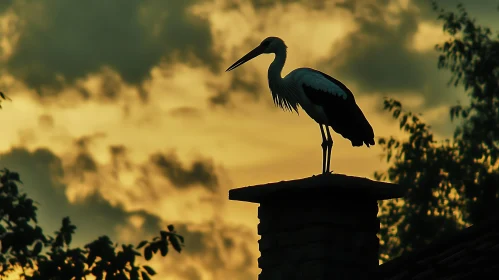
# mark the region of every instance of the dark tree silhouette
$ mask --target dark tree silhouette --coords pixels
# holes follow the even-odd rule
[[[497,210],[499,193],[499,172],[498,168],[499,140],[499,34],[493,35],[490,29],[480,26],[468,14],[462,4],[458,6],[457,13],[444,11],[433,1],[433,7],[442,23],[444,31],[451,36],[450,40],[435,47],[441,53],[438,63],[438,68],[450,70],[452,74],[451,84],[456,87],[463,86],[469,97],[469,104],[452,106],[450,110],[450,119],[458,122],[453,138],[442,141],[435,141],[431,128],[416,115],[404,111],[400,102],[392,99],[385,100],[385,109],[391,112],[400,123],[400,128],[409,133],[410,137],[405,142],[392,138],[380,138],[379,143],[385,152],[386,160],[392,164],[386,172],[375,172],[375,177],[379,180],[387,179],[408,188],[408,195],[403,199],[383,202],[380,218],[382,224],[381,235],[382,245],[380,258],[384,260],[398,256],[405,252],[420,248],[445,233],[454,232],[468,225],[478,222]]]
[[[144,259],[149,260],[159,251],[162,256],[166,256],[171,245],[175,251],[180,252],[184,242],[183,237],[177,234],[172,225],[168,225],[168,231],[160,231],[160,236],[155,238],[151,241],[141,241],[136,248],[132,245],[121,245],[120,249],[106,236],[102,236],[81,248],[71,246],[72,235],[77,228],[70,221],[69,217],[63,218],[60,230],[55,233],[55,237],[45,235],[41,227],[37,224],[36,207],[34,201],[25,194],[19,191],[17,183],[21,183],[18,173],[5,169],[0,172],[0,279],[3,279],[16,268],[22,269],[22,278],[32,280],[85,279],[85,276],[92,275],[99,279],[130,279],[135,280],[142,279],[146,280],[157,273],[147,265],[139,266],[135,263],[136,257],[142,255],[137,250],[143,247]]]

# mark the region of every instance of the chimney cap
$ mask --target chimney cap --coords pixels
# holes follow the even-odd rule
[[[229,191],[229,199],[232,200],[260,203],[265,200],[270,200],[274,197],[280,198],[291,195],[295,196],[305,195],[309,196],[314,193],[321,194],[325,192],[338,196],[338,195],[355,197],[358,196],[366,196],[377,200],[381,200],[404,197],[406,189],[396,184],[371,180],[366,178],[360,177],[350,176],[342,174],[328,174],[326,175],[315,175],[311,177],[287,181],[283,181],[252,186],[233,189]]]

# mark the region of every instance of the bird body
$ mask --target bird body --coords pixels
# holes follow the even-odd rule
[[[330,125],[330,122],[327,117],[324,106],[326,104],[320,104],[318,99],[322,96],[317,96],[312,92],[310,97],[305,91],[313,90],[320,91],[320,95],[326,96],[329,95],[333,96],[339,100],[336,101],[345,100],[348,98],[347,94],[334,84],[333,84],[323,76],[322,76],[320,72],[310,68],[298,68],[289,73],[284,79],[284,81],[288,81],[296,85],[295,90],[300,92],[296,95],[301,97],[299,103],[301,106],[307,113],[310,117],[320,124],[326,125]]]
[[[358,106],[352,93],[346,86],[339,81],[319,71],[309,68],[300,68],[309,75],[313,75],[315,79],[307,78],[302,81],[302,91],[307,100],[302,104],[313,104],[313,108],[322,115],[325,116],[326,122],[314,119],[318,123],[332,127],[334,131],[351,141],[352,146],[361,146],[364,144],[368,147],[374,144],[374,131]],[[301,107],[310,115],[311,110]]]
[[[353,94],[344,84],[328,75],[312,68],[299,68],[292,71],[282,79],[281,73],[287,56],[286,45],[279,37],[268,37],[257,47],[227,69],[228,72],[262,53],[275,53],[275,58],[268,69],[268,78],[269,86],[275,105],[285,110],[298,112],[298,107],[302,108],[311,118],[319,124],[323,140],[323,173],[329,173],[330,158],[332,145],[332,138],[329,131],[329,127],[345,138],[351,141],[352,146],[375,145],[374,136],[374,131],[361,110],[356,103]],[[325,134],[322,125],[326,127],[327,138]]]
[[[292,90],[296,92],[295,94],[298,98],[298,103],[303,110],[314,120],[318,123],[325,125],[329,125],[329,121],[325,112],[323,106],[317,104],[312,102],[311,100],[304,92],[303,85],[311,86],[312,84],[318,88],[323,90],[325,94],[337,94],[331,91],[324,82],[320,75],[311,71],[307,68],[299,68],[294,70],[284,77],[283,83],[291,85]]]

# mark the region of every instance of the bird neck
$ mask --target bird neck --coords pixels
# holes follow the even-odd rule
[[[279,86],[273,84],[281,82],[282,78],[281,73],[286,60],[286,49],[282,48],[284,49],[280,49],[275,53],[275,57],[268,70],[268,74],[269,84],[271,87],[274,86]]]
[[[282,48],[275,53],[275,57],[268,70],[268,76],[269,86],[273,98],[274,104],[284,110],[295,111],[298,113],[298,99],[290,83],[281,77],[281,73],[286,59],[286,49]]]

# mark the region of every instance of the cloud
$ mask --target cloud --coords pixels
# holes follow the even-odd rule
[[[462,88],[456,88],[447,85],[451,75],[448,70],[437,68],[438,52],[432,48],[436,43],[440,44],[445,41],[444,33],[438,33],[442,28],[442,23],[436,20],[438,14],[433,11],[429,0],[416,0],[408,2],[393,0],[373,0],[367,4],[363,1],[349,1],[336,5],[351,12],[355,17],[355,21],[358,25],[358,29],[347,36],[342,43],[335,46],[335,53],[327,60],[322,63],[323,68],[328,69],[341,79],[356,85],[360,92],[373,93],[381,93],[385,95],[395,95],[399,98],[416,94],[420,94],[425,98],[421,109],[434,109],[442,105],[454,104],[459,99],[464,99],[464,92]],[[470,14],[480,15],[479,21],[483,20],[499,27],[496,11],[494,21],[489,15],[493,6],[489,1],[483,1],[465,1],[465,7],[469,7]],[[456,5],[461,1],[453,0],[437,1],[442,8],[454,10]],[[430,48],[416,48],[415,44],[421,45],[421,39],[431,42]]]
[[[321,9],[322,8],[326,5],[327,1],[325,0],[311,0],[313,1],[307,0],[251,0],[250,2],[252,3],[254,8],[257,9],[268,9],[273,7],[277,5],[286,5],[298,3],[301,5],[307,6],[307,8],[317,9]]]
[[[184,106],[182,107],[178,107],[170,110],[169,112],[171,116],[181,118],[191,118],[200,119],[201,115],[202,117],[202,113],[199,109],[192,107]]]
[[[216,191],[218,184],[218,179],[214,171],[213,162],[199,160],[193,162],[190,168],[184,168],[174,153],[166,155],[158,153],[151,156],[150,160],[160,171],[162,175],[173,183],[177,188],[186,188],[198,184],[204,186],[211,191]]]
[[[229,73],[230,79],[228,86],[223,86],[212,83],[207,85],[215,92],[215,95],[211,96],[209,100],[211,105],[220,105],[228,107],[232,106],[233,99],[231,99],[231,95],[236,94],[240,94],[244,97],[248,97],[253,101],[257,101],[262,94],[268,90],[266,84],[267,80],[263,81],[261,77],[254,67],[252,67],[248,64],[238,68],[237,71],[232,71]],[[245,54],[241,53],[241,57]]]
[[[93,73],[97,73],[107,68],[118,73],[125,83],[141,87],[150,77],[150,72],[153,67],[161,64],[179,61],[193,65],[206,67],[214,71],[218,68],[219,57],[212,49],[212,39],[209,23],[190,12],[190,8],[196,4],[196,0],[180,1],[166,1],[154,0],[144,1],[134,0],[125,2],[114,0],[103,3],[95,0],[88,1],[42,0],[35,3],[28,1],[10,1],[8,12],[16,16],[18,36],[13,53],[4,64],[8,72],[42,95],[56,94],[66,86],[71,85]],[[101,93],[108,98],[115,97],[120,88],[114,79],[109,79],[101,89]],[[7,9],[3,0],[0,8]]]
[[[229,106],[230,104],[230,96],[229,91],[219,91],[218,93],[209,98],[209,101],[211,105],[218,106]]]
[[[115,73],[111,71],[109,70],[111,69],[107,69],[102,72],[102,81],[100,85],[100,92],[102,97],[107,100],[116,100],[120,93],[121,89],[121,81],[119,76],[115,75]]]
[[[190,224],[181,225],[177,229],[179,233],[184,235],[186,241],[185,254],[179,257],[179,263],[183,258],[188,259],[194,259],[197,264],[197,269],[188,265],[187,261],[178,266],[178,275],[186,277],[181,279],[193,280],[202,279],[196,277],[201,274],[211,276],[207,279],[238,279],[245,280],[254,279],[256,275],[256,259],[255,252],[248,247],[251,245],[248,241],[254,239],[254,233],[245,228],[210,222],[196,225]]]
[[[74,166],[74,168],[83,172],[96,172],[97,170],[97,165],[93,158],[92,158],[90,154],[83,152],[82,152],[78,154],[78,155],[73,166]]]
[[[38,120],[40,127],[41,127],[45,129],[50,129],[54,127],[54,120],[52,116],[48,114],[43,114],[39,116]]]
[[[172,251],[166,259],[155,257],[148,264],[156,270],[158,279],[179,279],[188,280],[211,279],[227,279],[250,280],[257,278],[258,270],[256,262],[257,257],[256,248],[256,239],[255,233],[243,227],[238,227],[230,226],[222,222],[204,222],[199,224],[187,223],[175,223],[175,228],[178,234],[182,235],[185,240],[185,246],[181,254]],[[127,228],[122,231],[122,236],[133,237],[133,229]],[[143,239],[143,236],[135,236],[134,239],[139,240]],[[132,233],[127,235],[127,231]]]
[[[348,5],[343,4],[339,6],[352,12],[358,25],[358,29],[347,36],[335,49],[335,53],[327,60],[322,63],[323,68],[331,70],[331,74],[336,72],[339,79],[355,84],[360,92],[371,93],[382,93],[386,95],[412,95],[416,93],[424,96],[423,106],[429,108],[438,106],[447,103],[454,103],[457,98],[455,89],[448,87],[446,81],[450,78],[449,73],[437,69],[437,59],[438,55],[434,50],[418,51],[412,47],[414,37],[417,33],[421,19],[418,10],[412,4],[402,8],[396,1],[379,0],[367,5],[363,5],[359,2],[352,2]]]
[[[499,29],[499,21],[498,16],[499,12],[497,8],[499,4],[497,1],[481,0],[437,0],[436,2],[440,8],[443,8],[447,11],[457,11],[457,4],[462,3],[471,17],[477,19],[478,24],[483,24],[497,30]],[[418,6],[421,12],[422,19],[431,21],[436,20],[438,14],[433,10],[430,4],[430,0],[412,0],[413,3]]]
[[[13,0],[7,0],[3,1],[0,1],[0,13],[6,12],[5,11],[6,9],[12,5]]]
[[[112,145],[108,147],[111,161],[107,164],[98,164],[91,152],[91,147],[96,146],[96,140],[106,136],[100,133],[96,133],[92,135],[86,136],[75,139],[73,143],[75,150],[66,156],[67,165],[65,166],[67,181],[75,180],[79,182],[76,192],[80,192],[91,193],[97,189],[103,190],[110,188],[105,186],[107,182],[119,185],[122,174],[128,174],[135,177],[135,184],[143,187],[143,191],[147,192],[149,196],[156,199],[160,197],[161,190],[153,186],[152,177],[158,176],[168,181],[168,185],[175,189],[182,190],[197,187],[201,187],[207,190],[211,193],[215,193],[218,189],[219,185],[219,179],[213,163],[210,159],[198,159],[193,161],[190,167],[185,167],[173,151],[168,153],[156,152],[150,155],[147,161],[140,163],[134,163],[130,160],[127,148],[123,145]],[[135,192],[128,192],[129,199],[134,198],[138,199]],[[162,192],[166,191],[163,185]],[[70,192],[74,193],[75,189]]]
[[[218,12],[210,14],[205,11],[206,17],[210,19],[214,28],[222,34],[217,36],[224,42],[226,63],[225,68],[230,65],[261,42],[266,36],[279,36],[284,39],[291,50],[286,65],[298,66],[297,61],[309,63],[323,56],[324,41],[329,42],[333,41],[349,30],[350,20],[337,20],[343,16],[335,11],[328,1],[303,1],[299,0],[279,1],[267,1],[255,0],[234,2],[221,7]],[[229,78],[229,82],[221,84],[215,81],[208,84],[209,88],[216,93],[210,97],[210,104],[229,108],[240,107],[235,102],[252,102],[259,101],[262,94],[267,98],[261,100],[271,106],[272,102],[267,82],[267,69],[271,61],[272,55],[264,55],[226,74]],[[306,44],[302,43],[304,36],[308,38]],[[324,38],[324,32],[332,35]],[[226,24],[225,28],[220,28],[222,23]],[[283,72],[288,71],[287,66]]]
[[[124,170],[128,170],[130,169],[132,165],[127,156],[127,150],[125,146],[121,145],[114,145],[109,147],[109,150],[111,154],[112,175],[116,178],[117,178],[119,172],[124,169]]]
[[[63,160],[48,149],[38,149],[31,152],[23,148],[14,148],[0,155],[0,165],[20,173],[24,191],[37,202],[39,207],[38,214],[39,221],[47,234],[51,234],[60,227],[61,219],[68,215],[77,227],[73,245],[81,246],[102,235],[108,235],[115,241],[136,244],[140,241],[155,236],[168,224],[157,215],[151,213],[150,209],[131,209],[122,203],[108,201],[98,189],[86,194],[82,193],[76,201],[68,198],[69,184],[73,184],[71,172],[67,172],[68,168],[63,164]],[[173,222],[178,233],[185,237],[185,246],[182,254],[177,254],[172,251],[166,259],[156,257],[149,264],[159,273],[158,277],[177,277],[175,279],[206,279],[220,279],[225,276],[229,279],[254,279],[257,273],[255,243],[257,233],[244,227],[228,225],[221,219],[195,223],[183,218],[183,220]],[[114,145],[110,150],[115,157],[125,157],[126,148]],[[89,153],[84,155],[85,160],[73,162],[69,165],[70,169],[82,162],[91,161],[96,163]],[[169,198],[161,203],[177,203],[177,199]],[[127,193],[123,186],[115,186],[120,193]],[[104,166],[97,164],[96,170],[105,170]],[[179,165],[178,161],[170,159],[172,165]],[[148,191],[139,188],[143,195]],[[85,181],[85,185],[93,182]],[[211,203],[220,204],[216,200]],[[100,180],[107,182],[104,177]],[[83,157],[79,154],[78,159]]]
[[[202,279],[202,275],[200,273],[196,268],[192,266],[189,266],[184,269],[183,269],[179,272],[177,272],[177,276],[178,275],[180,279],[191,280],[195,280]]]
[[[161,221],[158,217],[143,211],[135,211],[127,212],[122,205],[112,205],[96,192],[89,195],[73,204],[68,199],[66,195],[67,185],[62,181],[66,175],[60,158],[47,149],[38,149],[32,152],[22,148],[15,148],[0,155],[0,166],[20,173],[23,182],[22,189],[39,204],[38,217],[45,230],[45,233],[52,235],[60,226],[61,219],[66,216],[70,216],[71,220],[78,228],[75,238],[75,242],[81,245],[101,235],[107,234],[111,236],[116,236],[116,225],[126,225],[131,216],[140,216],[145,220],[144,227],[144,233],[149,234],[159,232]]]

